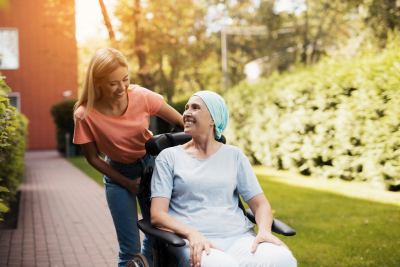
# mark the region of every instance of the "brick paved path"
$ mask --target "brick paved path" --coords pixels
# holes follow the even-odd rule
[[[34,266],[41,267],[50,266],[54,267],[69,266],[117,266],[118,246],[115,231],[107,205],[103,188],[60,156],[56,151],[27,151],[25,158],[26,175],[23,182],[20,186],[21,192],[21,198],[18,225],[16,230],[2,230],[0,234],[0,266]]]

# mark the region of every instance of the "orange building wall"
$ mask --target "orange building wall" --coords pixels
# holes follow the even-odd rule
[[[75,33],[75,17],[74,0],[10,0],[10,7],[6,10],[0,10],[0,28],[17,28],[19,32],[19,70],[4,70],[0,69],[8,86],[15,92],[20,92],[21,112],[29,119],[28,136],[29,149],[48,149],[56,147],[56,130],[50,110],[53,105],[66,99],[63,95],[64,91],[71,90],[73,95],[69,98],[77,98],[77,53]],[[59,3],[54,6],[50,6],[51,2]]]

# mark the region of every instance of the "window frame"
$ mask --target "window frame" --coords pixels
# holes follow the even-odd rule
[[[16,99],[16,107],[19,112],[21,112],[21,102],[20,100],[21,96],[19,92],[9,92],[11,93],[7,93],[8,98],[10,99],[10,97],[15,97]],[[11,105],[11,100],[10,103]]]
[[[4,67],[0,65],[0,70],[18,70],[20,67],[20,53],[19,48],[20,50],[19,39],[19,32],[18,28],[2,27],[0,27],[0,32],[5,31],[15,31],[16,35],[16,53],[17,51],[16,58],[16,67]],[[2,45],[0,41],[0,53],[1,55],[1,50],[3,46]]]

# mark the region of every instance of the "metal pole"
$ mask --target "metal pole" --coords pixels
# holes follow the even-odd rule
[[[66,132],[68,133],[65,133],[65,148],[66,158],[69,158],[70,156],[70,133]]]
[[[228,89],[229,85],[229,80],[227,62],[227,49],[226,30],[225,20],[224,18],[224,22],[221,28],[221,45],[222,63],[222,67],[224,75],[225,89],[226,90]]]

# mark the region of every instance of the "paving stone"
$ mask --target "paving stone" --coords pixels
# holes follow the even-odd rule
[[[13,230],[1,230],[0,235],[0,266],[33,266],[37,267],[48,266],[54,267],[75,266],[117,266],[118,245],[115,231],[105,197],[104,188],[88,177],[53,150],[26,151],[25,158],[25,176],[23,181],[20,185],[21,195],[18,223],[18,228]]]

